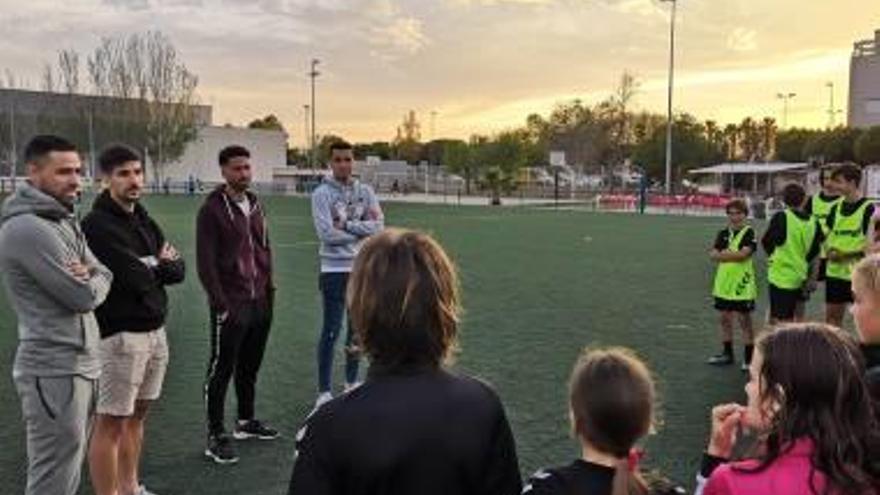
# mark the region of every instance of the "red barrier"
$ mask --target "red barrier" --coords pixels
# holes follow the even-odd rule
[[[723,209],[732,196],[728,195],[698,194],[686,194],[671,195],[659,194],[649,194],[647,200],[647,205],[658,207],[676,207],[680,208],[689,207],[697,207],[715,209]],[[638,195],[634,194],[603,194],[599,196],[599,204],[614,207],[635,207],[638,203]]]

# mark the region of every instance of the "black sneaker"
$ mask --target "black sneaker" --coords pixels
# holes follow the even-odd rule
[[[237,463],[239,459],[238,455],[229,435],[225,433],[209,435],[207,447],[205,451],[205,456],[211,459],[218,464],[230,464]]]
[[[717,366],[723,366],[730,365],[734,363],[734,359],[732,355],[723,353],[712,356],[707,359],[707,364]]]
[[[279,437],[280,433],[276,430],[255,419],[251,419],[243,423],[237,422],[233,431],[233,435],[235,439],[240,440],[255,438],[262,440],[273,440]]]

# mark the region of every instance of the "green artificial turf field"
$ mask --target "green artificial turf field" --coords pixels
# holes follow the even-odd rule
[[[718,350],[716,317],[708,290],[713,268],[705,252],[725,220],[718,218],[693,218],[513,208],[463,207],[387,204],[386,224],[426,230],[436,236],[454,257],[462,275],[465,312],[457,368],[492,382],[503,400],[515,434],[522,471],[527,475],[540,466],[567,463],[579,452],[568,431],[565,382],[572,363],[582,347],[589,344],[632,346],[650,363],[658,379],[661,396],[659,429],[649,442],[646,462],[690,486],[707,435],[709,407],[721,401],[743,400],[745,377],[737,368],[716,369],[703,364],[706,357]],[[283,431],[280,441],[240,444],[241,461],[235,466],[216,466],[203,458],[204,439],[202,388],[208,356],[207,308],[194,268],[194,221],[200,198],[147,198],[146,205],[187,259],[188,267],[186,284],[170,289],[171,310],[167,325],[172,355],[162,399],[155,405],[148,423],[142,478],[158,494],[285,494],[294,455],[294,437],[315,396],[315,349],[320,321],[320,302],[317,287],[317,246],[306,199],[267,198],[278,290],[274,323],[258,386],[257,415]],[[24,430],[10,372],[16,339],[15,317],[5,300],[0,299],[0,425],[0,494],[22,493],[25,479]],[[762,291],[755,320],[764,319],[766,293]],[[226,421],[234,414],[234,393],[229,389]],[[82,493],[91,493],[85,467]],[[742,357],[738,334],[736,356]],[[758,272],[763,281],[763,258]],[[814,300],[810,313],[820,308]]]

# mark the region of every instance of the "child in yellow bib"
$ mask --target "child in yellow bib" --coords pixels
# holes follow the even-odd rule
[[[756,249],[755,231],[746,222],[748,207],[743,199],[733,199],[726,206],[729,225],[718,233],[713,247],[710,251],[710,258],[718,263],[713,286],[714,306],[719,311],[721,333],[723,348],[722,352],[709,358],[707,362],[712,365],[729,365],[734,363],[733,342],[733,329],[735,322],[739,321],[743,337],[744,352],[743,369],[747,370],[751,359],[754,335],[751,316],[757,295],[757,285],[754,264],[752,256]]]
[[[841,326],[847,307],[853,300],[851,288],[852,271],[857,262],[864,256],[869,247],[868,232],[874,210],[874,204],[861,194],[861,170],[857,165],[848,163],[836,168],[831,177],[835,189],[843,196],[843,200],[832,208],[827,219],[828,237],[827,241],[826,300],[826,322],[836,326]]]

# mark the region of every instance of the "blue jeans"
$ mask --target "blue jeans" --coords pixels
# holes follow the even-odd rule
[[[343,318],[345,314],[345,297],[349,273],[321,273],[319,279],[319,287],[322,294],[323,306],[323,324],[317,348],[318,374],[318,387],[320,393],[331,391],[333,362],[335,345],[342,327]],[[357,381],[359,362],[359,353],[349,351],[353,340],[353,331],[350,320],[346,319],[347,333],[345,343],[346,354],[345,377],[346,383],[353,383]]]

